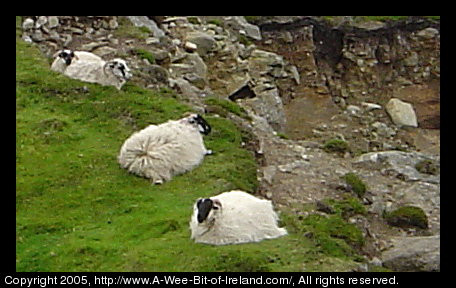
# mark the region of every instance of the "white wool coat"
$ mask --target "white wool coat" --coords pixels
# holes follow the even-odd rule
[[[278,227],[278,223],[279,218],[274,209],[271,201],[260,199],[243,191],[233,190],[209,198],[222,204],[218,210],[212,210],[204,222],[198,224],[197,217],[198,210],[195,202],[194,211],[190,223],[191,237],[195,242],[216,245],[235,244],[251,242],[258,242],[267,239],[271,239],[287,235],[286,229]]]
[[[208,151],[204,145],[203,138],[197,126],[189,123],[186,118],[178,120],[171,120],[165,123],[158,125],[151,125],[140,131],[135,133],[125,141],[121,148],[118,160],[122,168],[126,168],[129,172],[139,176],[151,179],[152,183],[159,184],[170,180],[173,176],[187,172],[200,165]]]

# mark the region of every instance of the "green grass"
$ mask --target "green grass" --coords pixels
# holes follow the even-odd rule
[[[247,134],[225,118],[212,115],[204,116],[214,129],[205,139],[206,146],[216,153],[205,158],[201,166],[162,185],[152,187],[148,180],[131,175],[119,167],[115,158],[124,140],[132,133],[148,125],[178,118],[192,109],[180,102],[174,92],[164,89],[155,91],[143,89],[128,83],[119,92],[114,88],[76,81],[50,70],[48,61],[35,46],[19,40],[20,32],[17,28],[16,47],[16,271],[343,271],[356,266],[354,253],[338,253],[347,247],[335,247],[331,253],[323,252],[312,240],[295,231],[291,225],[296,216],[284,217],[281,224],[289,229],[290,235],[278,239],[240,245],[214,246],[193,243],[188,226],[194,201],[200,197],[208,197],[234,188],[252,192],[257,189],[256,164],[253,153],[240,147]],[[229,105],[228,109],[238,109]],[[16,27],[21,25],[17,19]]]

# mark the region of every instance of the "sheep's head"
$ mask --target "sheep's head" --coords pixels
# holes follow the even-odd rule
[[[72,62],[73,58],[79,59],[78,58],[73,51],[68,49],[63,49],[65,50],[61,50],[57,51],[54,55],[54,59],[55,57],[59,57],[66,65],[70,65]]]
[[[104,69],[106,70],[108,67],[117,78],[125,80],[125,81],[131,78],[132,76],[130,68],[127,66],[126,61],[122,59],[116,58],[106,63]]]
[[[211,126],[208,123],[203,117],[198,114],[190,114],[189,116],[185,118],[191,125],[195,125],[202,134],[207,135],[209,134],[211,130]]]
[[[218,199],[214,199],[207,198],[203,199],[199,199],[196,204],[197,212],[197,217],[198,223],[204,223],[202,222],[212,223],[214,222],[222,207],[221,203]]]

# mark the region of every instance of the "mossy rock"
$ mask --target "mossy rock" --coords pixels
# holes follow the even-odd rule
[[[427,159],[428,160],[423,160],[419,162],[415,165],[415,169],[419,172],[423,174],[436,175],[439,173],[439,168],[435,162],[435,161]]]
[[[325,152],[332,153],[340,153],[342,154],[350,151],[349,146],[347,142],[339,139],[330,139],[324,144],[323,149]]]
[[[358,196],[358,197],[362,197],[365,193],[367,189],[367,188],[366,184],[354,173],[348,173],[341,177],[346,181],[346,182]]]
[[[389,225],[405,228],[413,228],[415,227],[424,229],[428,229],[428,220],[426,215],[422,209],[418,207],[412,206],[403,206],[391,212],[386,212],[384,217]]]

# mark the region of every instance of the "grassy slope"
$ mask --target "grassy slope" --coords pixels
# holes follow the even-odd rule
[[[188,224],[195,199],[236,188],[253,192],[256,186],[256,164],[250,152],[240,148],[242,134],[231,122],[222,117],[208,116],[207,120],[213,126],[213,133],[205,138],[207,148],[215,151],[215,155],[206,158],[200,167],[161,186],[151,186],[147,180],[129,174],[117,165],[116,156],[123,141],[133,132],[150,124],[178,118],[190,108],[177,101],[173,92],[145,90],[128,84],[119,92],[114,88],[79,82],[50,71],[48,62],[35,47],[25,43],[17,37],[16,45],[16,271],[259,271],[344,270],[353,264],[351,252],[343,254],[323,253],[316,243],[303,236],[299,221],[291,216],[282,218],[299,228],[288,227],[291,235],[278,239],[249,244],[216,247],[193,243],[190,239]]]

